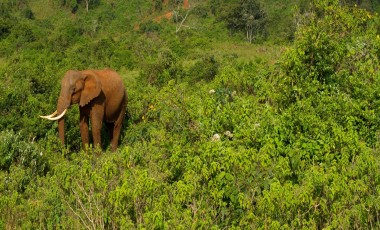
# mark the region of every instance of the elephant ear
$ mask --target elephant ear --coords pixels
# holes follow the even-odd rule
[[[89,102],[100,94],[101,90],[101,84],[97,77],[96,76],[91,74],[87,74],[84,78],[84,87],[81,93],[80,103],[79,103],[82,107],[89,103]]]

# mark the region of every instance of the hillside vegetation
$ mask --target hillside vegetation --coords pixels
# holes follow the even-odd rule
[[[161,1],[73,0],[1,0],[0,8],[0,229],[375,229],[380,228],[380,77],[379,73],[380,43],[379,1],[300,0],[294,1],[266,0],[190,0],[188,9],[180,0]],[[57,136],[57,124],[43,120],[38,116],[54,112],[63,74],[70,69],[98,69],[111,68],[120,73],[128,91],[128,110],[119,147],[115,152],[110,152],[107,134],[103,134],[103,152],[82,150],[78,124],[79,114],[76,104],[66,115],[66,145],[62,146]]]

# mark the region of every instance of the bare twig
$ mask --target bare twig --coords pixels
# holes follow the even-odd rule
[[[91,229],[90,227],[86,225],[86,223],[81,216],[82,215],[80,215],[76,212],[75,211],[70,205],[68,202],[69,201],[64,200],[67,205],[70,209],[80,220],[85,227],[87,229]]]
[[[100,201],[99,201],[98,197],[93,198],[95,193],[93,187],[91,187],[89,192],[86,191],[82,185],[81,185],[76,181],[77,186],[86,197],[88,201],[90,206],[86,213],[86,211],[82,201],[80,204],[83,210],[87,217],[94,227],[94,230],[97,226],[97,228],[104,229],[104,223],[102,222],[102,218],[97,218],[102,216],[103,214],[100,207],[99,206]],[[78,195],[76,195],[77,199],[81,200],[80,199]]]
[[[76,199],[85,215],[92,225],[93,229],[96,229],[96,226],[93,221],[90,217],[88,213],[88,211],[81,200],[77,192],[73,189],[71,189],[74,194],[76,198]],[[89,195],[83,190],[85,189],[81,188],[79,184],[77,183],[79,182],[76,182],[77,186],[83,191],[84,191],[84,192],[87,197]],[[91,201],[90,204],[91,206]]]
[[[179,10],[176,12],[175,13],[177,26],[176,27],[176,33],[178,33],[183,25],[183,24],[186,20],[190,10],[187,10],[186,13],[185,17],[184,17],[180,23],[178,23]]]

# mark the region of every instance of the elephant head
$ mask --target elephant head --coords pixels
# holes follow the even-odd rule
[[[64,144],[64,121],[63,117],[69,107],[73,104],[79,103],[79,106],[83,107],[100,94],[101,90],[101,84],[96,75],[86,74],[82,72],[78,71],[69,70],[65,75],[61,82],[61,89],[59,97],[57,103],[57,110],[50,115],[46,116],[39,116],[51,120],[58,120],[58,125],[59,137],[61,140],[62,144]]]

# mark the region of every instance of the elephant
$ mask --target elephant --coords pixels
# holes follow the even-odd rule
[[[58,119],[58,127],[59,137],[63,145],[65,144],[64,131],[64,116],[68,108],[73,104],[79,104],[80,119],[79,124],[83,148],[84,150],[89,143],[89,119],[91,119],[91,129],[94,147],[101,147],[101,132],[103,121],[106,125],[111,139],[111,148],[114,152],[118,146],[122,124],[125,117],[127,102],[127,93],[122,80],[118,73],[108,68],[103,70],[82,70],[84,71],[71,70],[67,71],[61,82],[61,89],[57,104],[57,108],[55,112],[50,115],[39,117],[54,121]]]

